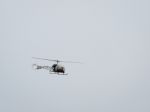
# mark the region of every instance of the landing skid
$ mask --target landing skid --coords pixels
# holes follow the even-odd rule
[[[62,73],[52,72],[48,72],[51,74],[63,75],[69,75],[66,73]]]

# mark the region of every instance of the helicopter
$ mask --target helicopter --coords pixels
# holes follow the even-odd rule
[[[58,60],[48,59],[43,58],[31,57],[34,59],[44,60],[56,62],[56,63],[51,66],[43,66],[35,64],[33,64],[33,68],[37,70],[40,69],[44,69],[49,70],[50,75],[51,74],[64,75],[68,75],[68,73],[65,73],[65,67],[63,65],[59,64],[60,62],[67,63],[77,63],[81,64],[81,62],[66,61],[62,61]]]

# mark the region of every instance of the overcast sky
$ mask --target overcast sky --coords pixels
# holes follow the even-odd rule
[[[150,112],[150,13],[149,0],[1,0],[0,3],[0,82],[0,111],[3,112]],[[83,62],[85,64],[68,64],[62,63],[66,68],[66,72],[70,74],[67,76],[59,76],[52,74],[48,74],[48,71],[44,70],[36,71],[32,69],[32,64],[35,63],[42,65],[51,65],[54,63],[45,61],[35,60],[32,59],[33,56],[37,57],[55,59]]]

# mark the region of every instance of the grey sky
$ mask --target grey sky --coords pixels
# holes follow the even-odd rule
[[[35,0],[0,0],[0,65],[1,69],[0,74],[0,111],[3,112],[82,112],[150,112],[150,80],[149,82],[150,76],[150,43],[150,10],[149,6],[150,2],[147,0],[85,0]],[[31,60],[33,56],[45,58],[84,62],[84,64],[64,64],[69,74],[68,76],[60,76],[48,74],[48,71],[41,70],[37,71],[32,70],[31,65],[34,63],[49,65],[54,64],[50,62],[35,60]]]

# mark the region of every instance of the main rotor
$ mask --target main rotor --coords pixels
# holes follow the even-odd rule
[[[70,63],[77,63],[81,64],[81,62],[68,61],[63,61],[59,60],[51,59],[42,58],[32,57],[34,59],[45,60],[49,61],[53,61],[57,63],[58,65],[59,62]]]

